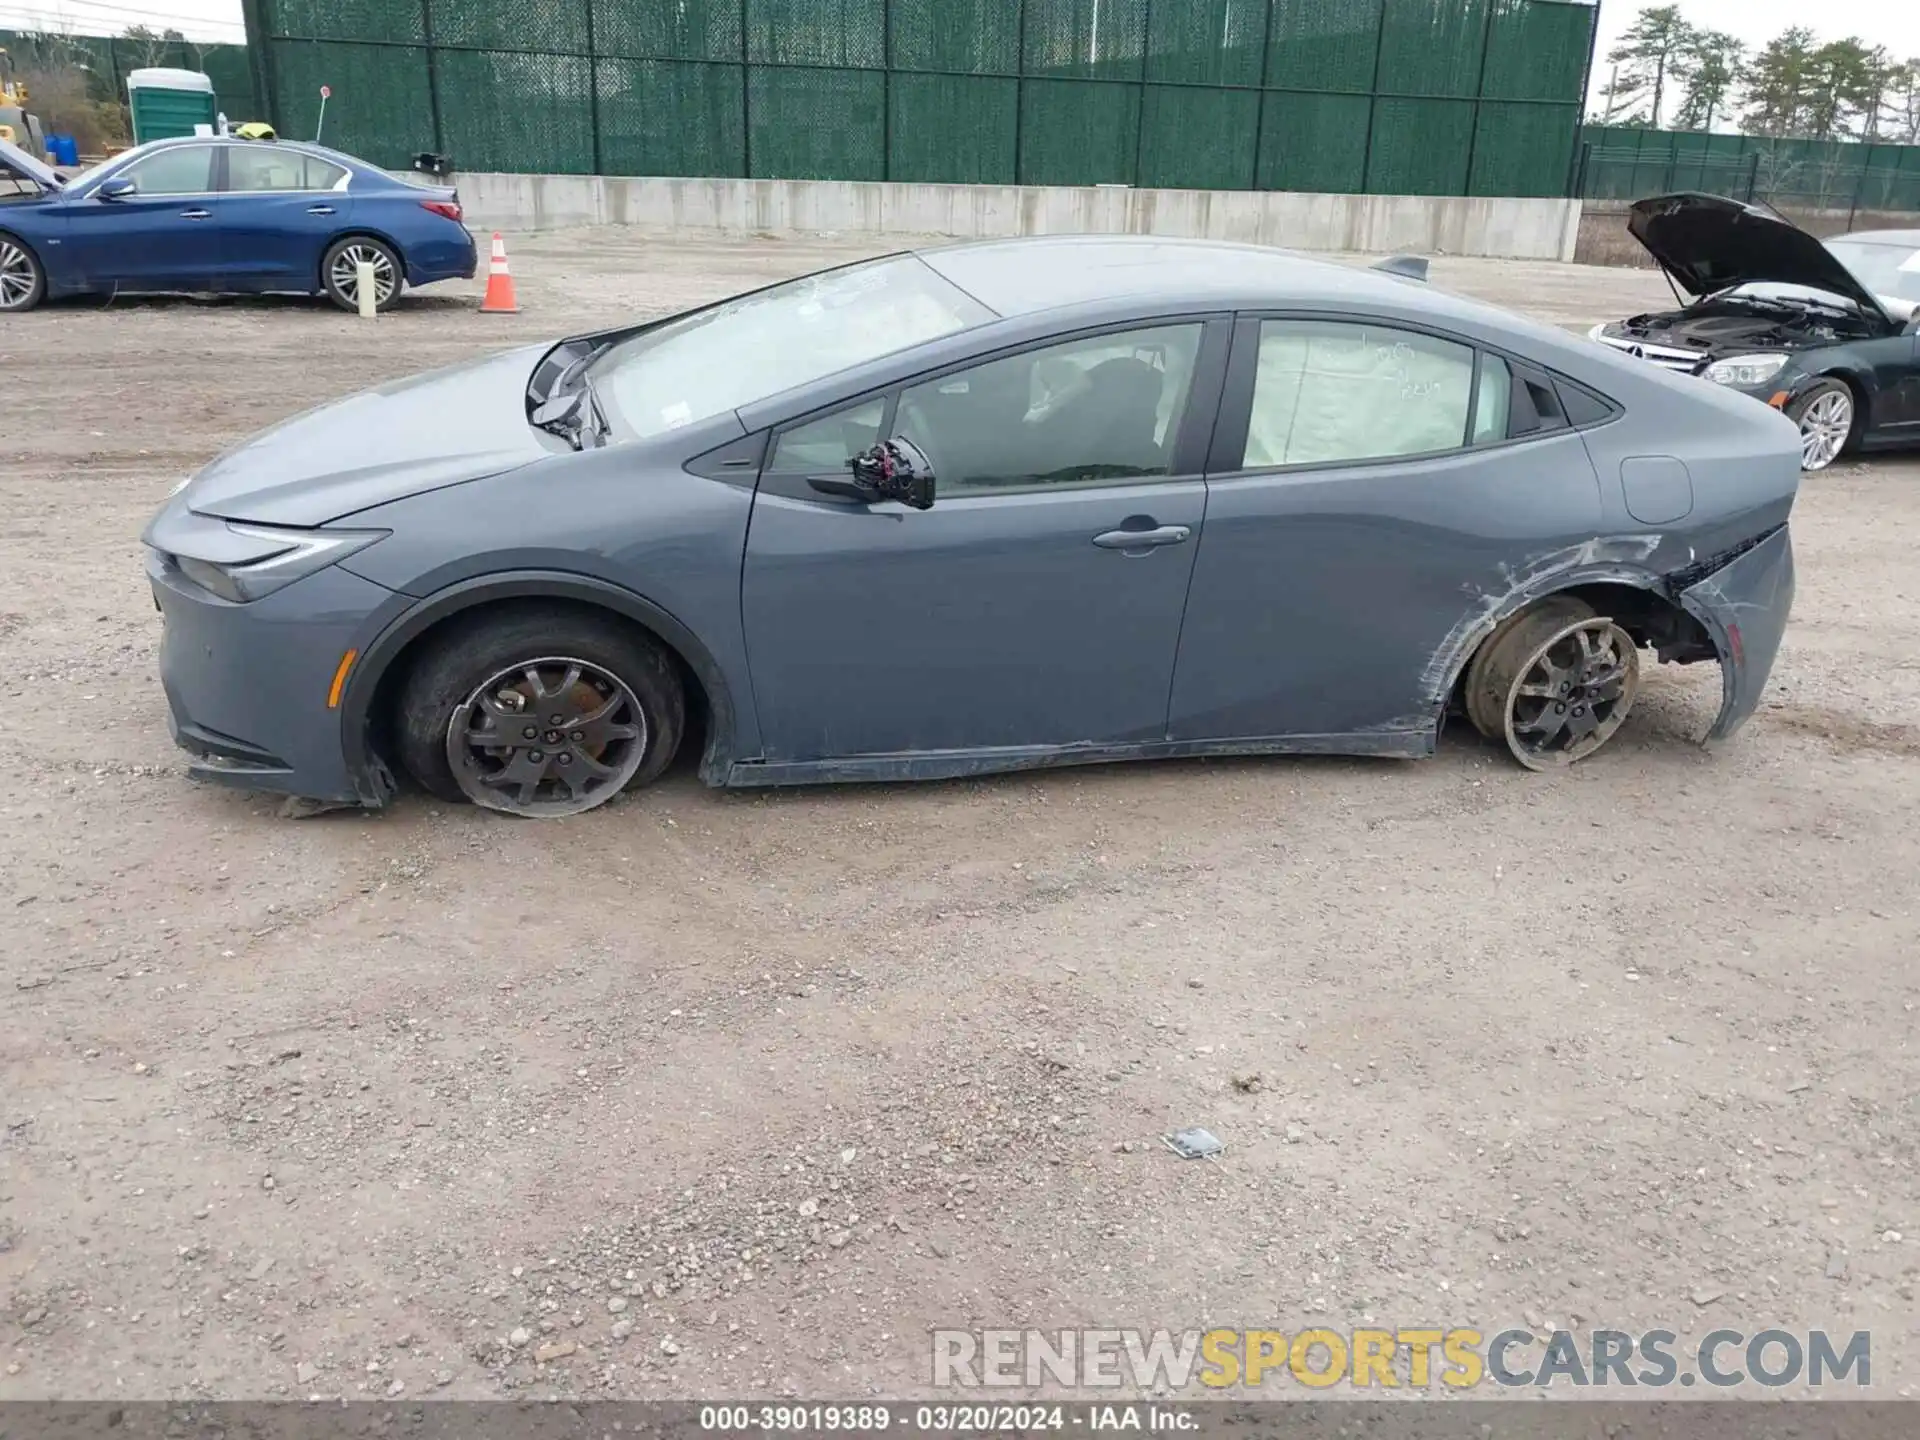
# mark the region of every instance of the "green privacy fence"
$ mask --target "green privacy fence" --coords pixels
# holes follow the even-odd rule
[[[1680,190],[1699,190],[1786,205],[1833,210],[1920,211],[1920,146],[1803,140],[1592,126],[1583,130],[1577,189],[1587,198],[1629,200]]]
[[[83,74],[90,99],[126,104],[125,76],[133,70],[155,66],[204,71],[214,85],[219,108],[236,123],[259,117],[254,88],[254,70],[246,46],[136,40],[124,37],[0,30],[0,45],[20,72],[44,74],[77,71]]]
[[[260,89],[283,136],[313,135],[322,84],[330,87],[324,139],[383,164],[404,165],[420,150],[446,153],[463,170],[1494,195],[1567,194],[1596,10],[1565,0],[243,0]]]

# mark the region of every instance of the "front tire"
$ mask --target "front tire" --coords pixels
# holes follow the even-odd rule
[[[614,620],[542,606],[461,625],[433,643],[414,665],[400,694],[397,729],[399,757],[408,773],[428,791],[448,801],[466,801],[523,818],[551,818],[582,813],[657,778],[675,756],[685,725],[685,697],[674,662],[658,645]]]
[[[1825,469],[1849,448],[1854,438],[1857,410],[1853,392],[1847,384],[1835,379],[1824,379],[1817,382],[1787,407],[1785,414],[1800,428],[1803,449],[1802,470],[1810,473]]]
[[[1553,596],[1532,604],[1502,624],[1476,652],[1466,674],[1465,705],[1471,721],[1485,738],[1504,742],[1516,760],[1530,770],[1562,769],[1597,752],[1620,730],[1637,696],[1639,669],[1637,646],[1624,629],[1575,596]]]
[[[0,312],[13,313],[31,310],[41,302],[46,292],[45,272],[36,255],[21,241],[8,234],[0,233]]]
[[[342,310],[358,313],[358,262],[364,259],[373,266],[375,278],[375,307],[377,312],[386,312],[398,301],[404,284],[404,266],[395,251],[385,243],[368,236],[348,236],[331,245],[322,260],[321,275],[324,294]]]

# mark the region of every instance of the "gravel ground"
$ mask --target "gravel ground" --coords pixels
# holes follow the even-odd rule
[[[721,795],[680,769],[657,789],[565,824],[518,824],[413,798],[386,813],[281,821],[271,801],[189,785],[167,736],[136,534],[174,481],[244,434],[323,399],[471,353],[700,300],[859,252],[850,242],[665,243],[615,231],[515,239],[521,316],[473,314],[473,287],[426,293],[371,326],[307,303],[163,301],[55,307],[0,325],[6,424],[0,472],[0,759],[13,778],[0,805],[0,1397],[921,1394],[932,1326],[1440,1324],[1872,1329],[1875,1393],[1920,1384],[1914,942],[1920,851],[1919,464],[1850,464],[1809,483],[1797,511],[1801,596],[1767,707],[1717,755],[1696,748],[1719,693],[1713,668],[1651,674],[1640,709],[1608,753],[1560,777],[1526,774],[1456,728],[1430,763],[1303,759],[1142,765],[915,787]],[[1651,272],[1442,260],[1435,281],[1577,326],[1663,296]],[[1227,1139],[1220,1165],[1181,1163],[1156,1138],[1195,1123]]]

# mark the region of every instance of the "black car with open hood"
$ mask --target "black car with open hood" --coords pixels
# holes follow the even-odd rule
[[[1684,193],[1643,199],[1631,207],[1627,227],[1667,276],[1681,304],[1674,310],[1647,313],[1593,328],[1591,338],[1667,369],[1745,391],[1787,412],[1801,427],[1806,469],[1822,469],[1845,451],[1920,444],[1920,339],[1913,316],[1920,307],[1920,232],[1866,231],[1821,241],[1768,207],[1707,194]]]

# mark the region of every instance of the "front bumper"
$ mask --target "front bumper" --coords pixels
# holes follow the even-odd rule
[[[384,797],[383,776],[350,770],[344,753],[339,710],[328,707],[329,690],[345,653],[356,646],[375,613],[394,598],[391,591],[333,565],[245,606],[225,602],[190,582],[159,552],[147,551],[147,574],[164,621],[159,667],[174,741],[191,756],[188,772],[193,778],[238,787],[342,803],[379,804]]]
[[[1729,737],[1752,716],[1759,705],[1786,626],[1795,591],[1794,564],[1789,530],[1784,524],[1764,540],[1678,594],[1681,605],[1706,627],[1720,656],[1723,684],[1723,706],[1706,739],[1711,742]]]

